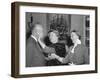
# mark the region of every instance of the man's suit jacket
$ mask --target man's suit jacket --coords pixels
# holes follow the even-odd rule
[[[34,38],[30,37],[29,38],[27,41],[26,48],[26,67],[30,67],[39,66],[45,66],[46,64],[46,62],[45,57],[43,53],[45,52],[47,54],[55,53],[55,52],[54,48],[46,47],[43,49],[41,48],[38,42],[36,42],[36,40]]]
[[[71,53],[72,47],[70,49],[69,53],[63,60],[64,63],[71,63],[71,62],[77,65],[84,64],[89,64],[89,55],[88,48],[85,46],[81,44],[79,44],[75,47],[74,52],[75,53]]]
[[[43,55],[42,50],[39,45],[34,38],[30,37],[27,41],[26,48],[26,67],[30,67],[39,66],[45,66],[45,62],[44,53]]]

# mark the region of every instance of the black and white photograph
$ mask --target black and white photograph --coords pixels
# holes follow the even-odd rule
[[[12,4],[12,77],[31,77],[48,76],[63,75],[78,74],[93,73],[97,73],[97,7],[89,6],[68,5],[47,4],[32,3],[16,2]]]
[[[89,36],[90,30],[90,16],[88,15],[83,15],[65,14],[47,13],[36,13],[26,12],[26,67],[30,67],[51,66],[59,66],[64,65],[68,66],[73,65],[82,65],[89,64],[89,44],[90,40]]]

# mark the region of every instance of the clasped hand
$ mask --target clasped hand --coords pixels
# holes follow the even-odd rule
[[[50,53],[52,54],[48,55],[48,58],[51,59],[57,59],[57,55],[54,53]]]

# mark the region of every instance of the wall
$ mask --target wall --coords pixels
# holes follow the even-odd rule
[[[84,21],[84,16],[82,15],[72,15],[71,18],[71,30],[77,30],[80,34],[82,39],[81,39],[84,45],[85,42],[84,37],[84,31],[85,33],[84,28],[86,26],[83,25],[85,20]]]
[[[16,0],[13,0],[1,0],[0,5],[0,11],[1,9],[0,14],[0,65],[1,63],[0,68],[0,80],[100,80],[100,54],[98,54],[98,73],[96,74],[87,74],[75,75],[71,75],[57,76],[47,77],[31,78],[25,78],[17,79],[10,77],[11,63],[11,2],[14,1]],[[100,0],[17,0],[15,1],[25,1],[34,2],[49,3],[62,4],[66,4],[81,5],[96,6],[98,6],[99,11],[98,12],[98,19],[99,21],[97,22],[100,22]],[[100,40],[100,36],[98,36],[98,47],[100,48]],[[100,27],[98,27],[98,34],[100,34]],[[100,49],[99,49],[98,48],[98,53],[100,53]],[[100,26],[100,23],[98,23],[98,26]]]
[[[34,23],[39,23],[43,26],[45,35],[46,35],[47,31],[46,28],[47,30],[47,26],[46,22],[47,24],[47,19],[46,14],[34,13],[33,15],[32,13],[33,19],[33,23],[36,24]],[[31,13],[28,13],[26,14],[27,18],[26,16],[26,21],[27,23],[31,21],[30,20]],[[28,30],[28,25],[26,26],[27,28],[26,29]]]
[[[61,20],[59,21],[58,20],[56,21],[57,18],[57,14],[54,13],[54,14],[52,13],[49,14],[49,13],[31,13],[31,12],[28,12],[26,13],[26,31],[27,33],[30,32],[30,26],[29,26],[29,23],[32,23],[33,26],[35,23],[40,23],[43,27],[44,28],[44,36],[47,36],[47,32],[49,32],[50,29],[49,28],[50,28],[50,26],[52,24],[52,22],[55,23],[57,22],[57,23],[61,23]],[[61,15],[59,14],[61,19],[61,16],[63,16],[64,21],[63,21],[64,26],[66,26],[69,27],[68,29],[69,29],[68,31],[69,31],[68,33],[70,33],[70,29],[69,28],[70,28],[70,16],[66,14],[64,15],[64,14],[63,15],[61,14]],[[72,22],[74,22],[75,19],[74,18]],[[32,17],[32,22],[31,22],[31,17]],[[57,28],[57,26],[55,26]],[[73,25],[72,27],[74,27]],[[65,22],[65,21],[67,21]],[[59,32],[60,32],[61,30]],[[55,20],[55,21],[54,20]],[[58,21],[58,22],[57,21]]]

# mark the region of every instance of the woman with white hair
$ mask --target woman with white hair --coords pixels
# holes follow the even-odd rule
[[[54,58],[51,57],[51,54],[55,54],[61,57],[65,57],[66,53],[65,44],[61,43],[59,43],[59,32],[56,30],[52,30],[48,32],[48,36],[51,43],[49,46],[47,46],[42,42],[39,40],[40,45],[43,46],[47,47],[48,49],[47,50],[50,48],[52,48],[56,51],[53,53],[47,54],[47,59],[46,57],[47,62],[47,66],[51,66],[62,65],[62,63],[58,60]]]
[[[59,32],[56,30],[51,30],[53,31],[49,31],[48,35],[49,37],[49,39],[51,43],[51,45],[48,45],[51,47],[55,49],[55,54],[61,57],[65,57],[66,53],[65,44],[64,43],[60,43],[59,39],[60,35],[59,37]],[[47,61],[47,65],[50,66],[62,65],[62,64],[59,60],[55,59],[52,59],[51,55],[52,54],[48,55],[49,60]]]

